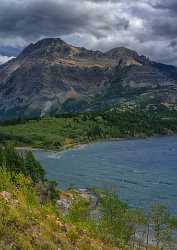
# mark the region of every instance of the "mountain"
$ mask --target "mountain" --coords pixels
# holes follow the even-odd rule
[[[115,48],[107,52],[93,51],[83,48],[75,47],[66,43],[58,38],[49,38],[30,45],[22,51],[19,56],[0,67],[0,120],[8,120],[22,118],[28,118],[49,115],[54,115],[63,113],[93,111],[110,107],[122,103],[138,103],[145,106],[150,105],[163,105],[165,106],[176,105],[177,101],[177,67],[166,65],[154,62],[143,56],[139,56],[136,52],[123,47]]]

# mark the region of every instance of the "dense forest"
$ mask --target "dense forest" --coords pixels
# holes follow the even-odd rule
[[[43,168],[35,159],[31,152],[18,152],[10,145],[4,145],[0,147],[0,245],[0,249],[5,250],[66,250],[78,249],[85,250],[111,250],[115,249],[120,250],[147,249],[151,250],[170,249],[176,249],[175,234],[177,231],[177,219],[169,213],[166,207],[156,203],[147,214],[141,209],[130,209],[127,204],[121,201],[118,196],[116,190],[112,189],[106,191],[93,189],[88,191],[93,195],[89,196],[71,187],[68,191],[58,190],[57,183],[47,180]],[[97,198],[97,202],[93,204],[93,196]],[[63,201],[70,206],[61,206]],[[154,240],[152,245],[152,236]]]
[[[111,110],[99,113],[90,113],[70,115],[62,115],[58,117],[48,117],[25,121],[17,121],[12,123],[8,122],[0,125],[0,142],[9,141],[13,142],[19,146],[30,146],[40,148],[54,148],[61,149],[70,147],[79,144],[92,142],[98,140],[116,138],[146,137],[152,136],[176,134],[177,132],[177,111],[168,111],[164,110],[158,111],[145,111],[133,109],[123,111],[115,108]]]

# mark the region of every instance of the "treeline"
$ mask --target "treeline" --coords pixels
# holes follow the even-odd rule
[[[153,111],[128,110],[123,111],[115,108],[111,110],[100,113],[88,113],[76,115],[64,115],[57,118],[46,117],[41,119],[31,120],[14,125],[7,124],[3,126],[0,126],[0,142],[4,142],[9,141],[13,142],[17,145],[29,145],[35,147],[61,149],[65,147],[71,147],[76,144],[92,142],[100,139],[119,138],[142,137],[147,137],[157,135],[162,135],[177,134],[177,111],[165,111],[157,112]]]

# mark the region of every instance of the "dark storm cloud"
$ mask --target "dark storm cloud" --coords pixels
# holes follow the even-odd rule
[[[19,37],[25,40],[35,40],[43,36],[60,36],[74,33],[75,32],[80,32],[85,31],[99,37],[103,32],[112,29],[113,26],[117,27],[117,29],[128,28],[128,20],[117,16],[117,19],[112,23],[107,22],[107,17],[103,15],[102,11],[98,12],[88,1],[76,0],[77,1],[51,0],[45,0],[47,1],[40,0],[36,1],[32,0],[12,1],[10,1],[15,3],[10,5],[8,0],[2,0],[0,11],[0,35],[8,37]]]
[[[154,6],[156,8],[167,9],[173,11],[177,11],[177,1],[175,0],[164,0],[162,1],[157,1],[153,4],[151,5]]]
[[[175,48],[177,45],[177,41],[171,41],[169,45],[169,47]]]
[[[45,37],[60,37],[73,44],[79,46],[84,46],[93,49],[107,50],[117,46],[126,46],[135,50],[142,54],[152,57],[152,59],[171,64],[177,64],[177,53],[176,49],[177,35],[177,0],[0,0],[0,55],[1,53],[1,47],[9,46],[18,48],[26,46],[29,43]]]
[[[51,1],[27,1],[17,2],[12,7],[4,2],[0,9],[0,34],[8,36],[17,36],[21,37],[25,39],[36,39],[42,35],[61,35],[70,33],[75,30],[79,30],[80,27],[85,27],[87,24],[88,16],[86,12],[81,13],[77,7],[73,5],[69,7],[67,3],[64,5],[59,2],[49,0]]]

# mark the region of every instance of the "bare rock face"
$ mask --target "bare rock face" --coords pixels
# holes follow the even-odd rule
[[[72,46],[59,39],[43,39],[35,44],[29,45],[17,58],[10,61],[0,67],[0,120],[10,120],[14,119],[38,117],[48,115],[55,115],[63,113],[79,112],[99,110],[128,100],[136,100],[140,95],[153,96],[155,99],[158,94],[158,101],[165,103],[177,103],[177,68],[153,62],[143,56],[140,56],[135,52],[125,48],[116,48],[104,53],[97,51],[90,51],[85,49]]]

